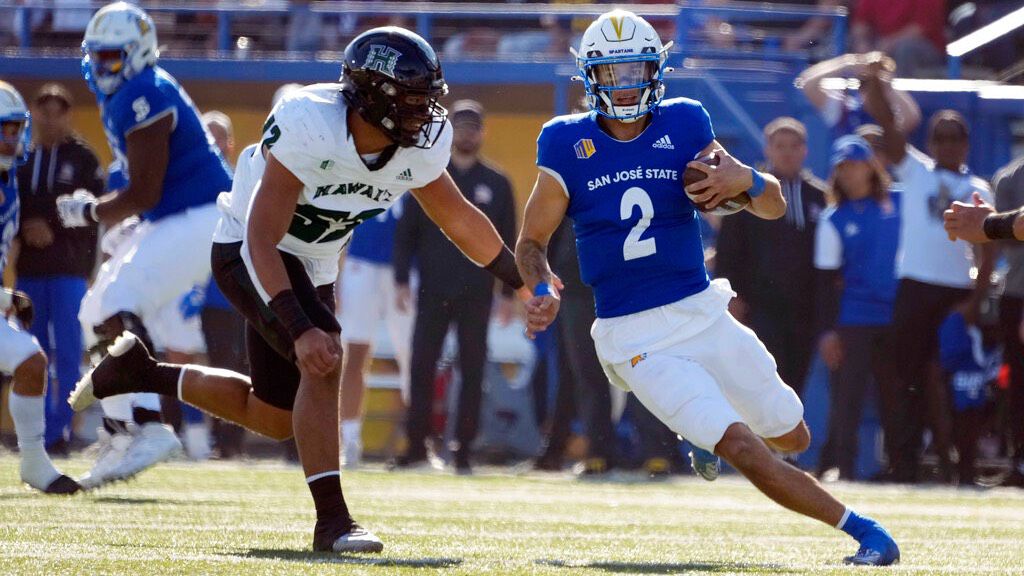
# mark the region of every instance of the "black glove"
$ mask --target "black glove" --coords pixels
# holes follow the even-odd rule
[[[33,322],[34,316],[34,310],[32,302],[28,295],[21,291],[16,290],[12,292],[12,307],[15,316],[19,321],[24,329],[28,330]]]

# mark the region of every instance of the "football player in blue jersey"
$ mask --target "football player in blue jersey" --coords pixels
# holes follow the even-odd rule
[[[83,42],[83,74],[95,93],[111,151],[125,172],[127,185],[98,199],[83,193],[58,198],[58,211],[64,226],[75,227],[98,221],[109,226],[136,215],[143,220],[132,232],[127,249],[108,262],[110,281],[92,289],[86,298],[95,300],[95,317],[87,318],[102,345],[107,345],[126,328],[148,342],[146,327],[160,309],[189,290],[194,285],[207,283],[211,273],[209,256],[218,215],[215,202],[218,193],[231,189],[231,176],[192,102],[176,80],[156,64],[159,52],[154,24],[144,10],[119,1],[101,8],[88,23]],[[171,429],[160,422],[159,399],[155,394],[118,396],[104,400],[106,447],[93,470],[80,482],[91,488],[112,480],[129,477],[177,452],[181,445]]]
[[[20,477],[23,482],[43,492],[54,494],[72,494],[81,488],[76,482],[56,469],[45,450],[44,442],[45,422],[44,400],[47,382],[47,358],[36,338],[28,331],[33,317],[31,300],[23,292],[10,290],[0,285],[0,374],[13,375],[13,381],[8,406],[14,424],[20,456]],[[23,99],[16,89],[6,82],[0,81],[0,272],[4,269],[9,251],[19,226],[20,206],[16,176],[15,164],[25,160],[29,141],[29,126],[30,116]]]
[[[783,506],[846,531],[860,543],[860,549],[845,561],[856,564],[887,565],[900,559],[895,540],[874,520],[855,513],[830,495],[810,476],[773,455],[770,449],[790,453],[805,450],[810,439],[799,398],[777,375],[775,361],[757,337],[728,313],[727,304],[734,295],[725,279],[710,281],[704,263],[696,206],[712,209],[744,193],[751,199],[745,208],[762,219],[780,218],[787,208],[776,179],[738,162],[716,141],[708,113],[699,102],[685,98],[663,99],[666,49],[649,23],[631,13],[616,9],[599,17],[585,32],[576,56],[591,112],[558,117],[545,124],[538,139],[538,178],[527,206],[516,253],[521,275],[536,295],[527,306],[529,331],[544,330],[554,319],[560,303],[544,251],[551,234],[566,215],[573,219],[583,280],[594,288],[597,318],[592,329],[596,351],[611,382],[634,393],[651,412],[694,445],[723,457],[765,494]],[[683,189],[683,174],[688,166],[705,172],[706,178]],[[720,158],[717,167],[691,161],[710,153]]]

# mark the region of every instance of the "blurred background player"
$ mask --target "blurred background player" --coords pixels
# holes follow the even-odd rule
[[[67,455],[71,436],[72,412],[65,399],[79,379],[83,352],[82,330],[77,319],[80,305],[87,289],[87,282],[96,267],[97,227],[67,228],[61,226],[56,207],[56,197],[82,189],[97,195],[103,191],[103,173],[93,149],[71,129],[73,105],[72,94],[62,85],[50,82],[39,89],[32,103],[32,145],[26,162],[18,168],[18,185],[22,208],[22,220],[19,235],[20,248],[16,262],[17,286],[32,299],[36,319],[30,329],[54,365],[56,378],[48,382],[46,408],[47,420],[46,445],[51,454]]]
[[[153,321],[161,308],[175,301],[195,285],[206,283],[210,276],[209,251],[217,218],[216,195],[231,188],[229,170],[204,128],[190,98],[171,76],[157,65],[158,51],[155,27],[149,16],[137,7],[121,2],[105,6],[94,15],[85,33],[83,68],[86,80],[95,93],[112,153],[125,171],[127,186],[100,198],[80,192],[59,198],[56,204],[64,227],[83,227],[99,222],[109,226],[136,215],[143,221],[131,231],[129,250],[110,261],[111,278],[101,291],[95,286],[90,291],[97,304],[90,319],[102,349],[124,330],[131,329],[152,347],[145,322]],[[105,427],[110,435],[132,433],[132,441],[123,451],[123,457],[103,459],[82,481],[91,487],[132,475],[170,456],[181,447],[171,428],[161,424],[159,403],[155,396],[123,397],[104,401]],[[127,428],[126,423],[133,421],[138,427]]]
[[[900,560],[896,541],[875,521],[852,511],[826,492],[812,477],[774,456],[768,446],[785,453],[806,450],[810,440],[799,398],[777,375],[775,362],[756,336],[727,313],[727,302],[735,295],[724,280],[708,281],[695,206],[705,204],[710,209],[746,191],[751,200],[746,209],[765,219],[782,218],[787,208],[777,179],[741,164],[716,141],[708,114],[699,102],[680,97],[662,102],[666,50],[652,26],[633,13],[615,9],[599,17],[584,34],[575,60],[586,87],[592,113],[558,117],[546,123],[538,139],[538,178],[527,206],[516,260],[535,296],[527,305],[529,331],[545,330],[559,310],[558,290],[548,284],[552,278],[545,250],[548,239],[566,214],[573,218],[583,278],[594,287],[597,317],[592,332],[599,357],[611,382],[633,392],[657,417],[692,443],[723,457],[766,495],[785,507],[848,532],[861,546],[846,563],[888,565]],[[688,166],[706,173],[706,178],[685,188],[692,201],[680,193],[683,173]],[[689,161],[713,152],[720,158],[717,167]]]
[[[141,340],[130,332],[123,333],[100,364],[83,379],[70,400],[77,411],[99,399],[133,391],[168,394],[269,437],[284,440],[294,434],[303,470],[317,513],[312,548],[330,552],[381,552],[384,543],[352,519],[340,485],[338,402],[341,365],[340,326],[335,318],[334,287],[340,253],[359,223],[382,213],[410,189],[425,210],[468,257],[518,289],[522,287],[513,256],[485,216],[464,198],[445,170],[450,152],[451,129],[438,99],[448,90],[432,47],[416,34],[394,26],[369,30],[352,41],[346,49],[340,84],[316,84],[283,97],[265,123],[262,151],[247,157],[231,193],[219,198],[222,214],[211,259],[218,286],[248,321],[247,346],[252,378],[222,369],[156,363]]]
[[[362,438],[363,400],[366,387],[366,376],[372,356],[374,342],[381,322],[386,326],[395,361],[397,365],[402,399],[404,404],[409,404],[409,378],[410,346],[413,317],[411,309],[398,306],[392,262],[395,228],[405,202],[398,202],[383,213],[362,223],[353,234],[341,274],[337,283],[338,297],[338,320],[346,329],[341,333],[344,347],[344,363],[341,386],[341,429],[345,467],[352,469],[359,467],[362,456]]]
[[[429,435],[436,369],[449,328],[454,323],[456,327],[460,378],[452,453],[456,473],[471,473],[470,450],[478,431],[484,369],[487,358],[488,329],[495,289],[494,277],[466,258],[449,240],[423,207],[409,202],[395,232],[394,270],[400,309],[411,310],[410,268],[415,259],[419,277],[415,325],[412,338],[412,368],[406,426],[408,450],[394,462],[400,468],[416,467],[427,462],[426,441]],[[490,219],[504,242],[511,244],[515,234],[515,202],[510,181],[500,170],[479,155],[485,133],[483,107],[475,101],[461,100],[453,104],[450,119],[453,130],[452,148],[448,172],[465,198]],[[513,306],[511,286],[505,285],[498,303],[500,322],[509,324]]]
[[[14,423],[20,455],[20,479],[37,490],[57,494],[72,494],[80,489],[78,484],[55,468],[46,451],[44,443],[45,421],[44,400],[47,382],[47,358],[36,339],[27,331],[32,322],[32,303],[23,292],[14,292],[0,285],[0,374],[11,374],[14,379],[9,398],[9,409]],[[21,96],[10,84],[0,80],[0,271],[4,268],[14,238],[18,231],[20,206],[16,177],[16,164],[24,161],[29,141],[29,113]]]

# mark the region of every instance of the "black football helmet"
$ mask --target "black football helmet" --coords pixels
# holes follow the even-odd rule
[[[447,111],[437,100],[449,92],[436,53],[426,41],[415,33],[399,27],[389,26],[369,30],[356,37],[345,49],[341,81],[343,92],[350,106],[354,107],[364,120],[380,128],[400,147],[430,148],[441,133],[447,118]]]

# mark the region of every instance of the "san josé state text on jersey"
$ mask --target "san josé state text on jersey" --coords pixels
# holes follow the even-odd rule
[[[683,97],[664,101],[653,113],[644,133],[629,141],[617,141],[599,127],[596,113],[561,116],[546,123],[538,139],[538,166],[561,179],[569,196],[568,214],[574,221],[582,280],[594,288],[597,317],[621,316],[668,304],[704,290],[710,282],[706,271],[697,214],[683,190],[682,178],[686,165],[715,139],[709,116],[700,103]]]
[[[230,170],[202,124],[198,111],[189,96],[173,77],[159,67],[153,67],[128,80],[112,95],[97,95],[105,131],[112,152],[119,163],[125,168],[130,179],[133,167],[128,165],[126,139],[130,132],[147,126],[170,114],[173,122],[168,151],[168,163],[162,186],[162,194],[158,204],[142,215],[144,219],[156,220],[192,207],[214,202],[218,194],[231,188]]]

